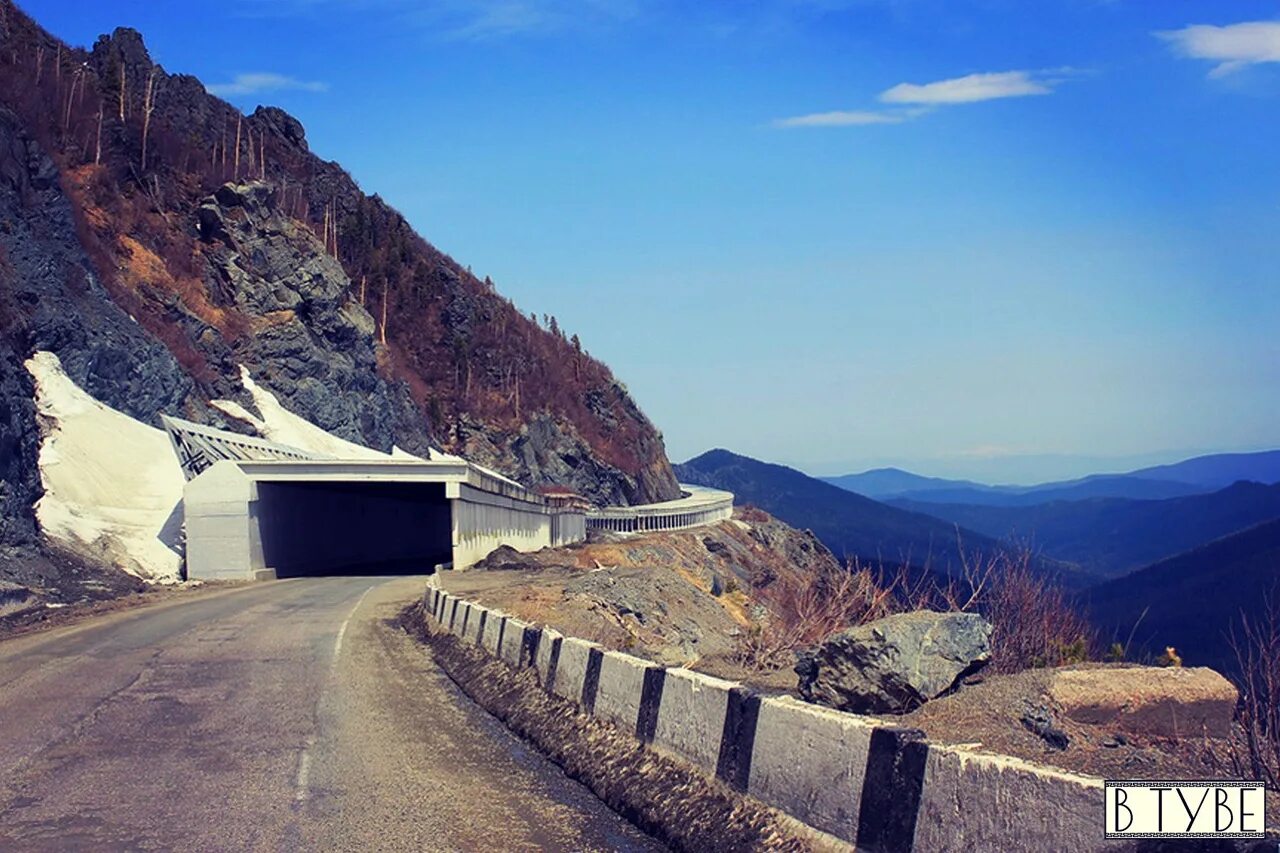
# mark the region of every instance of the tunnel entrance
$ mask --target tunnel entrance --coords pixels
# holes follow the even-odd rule
[[[443,482],[257,482],[256,520],[262,552],[262,564],[275,570],[277,578],[334,575],[426,574],[437,564],[452,560],[452,509]]]

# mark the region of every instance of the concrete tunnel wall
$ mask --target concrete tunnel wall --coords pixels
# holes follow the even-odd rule
[[[444,483],[336,482],[259,482],[256,513],[262,563],[280,578],[340,572],[349,573],[362,571],[422,573],[434,564],[450,561],[452,541],[451,509]]]
[[[188,578],[234,579],[375,570],[425,572],[438,564],[452,562],[455,568],[466,568],[503,544],[524,552],[583,539],[586,521],[580,511],[551,512],[544,505],[460,482],[467,470],[458,466],[363,466],[351,462],[352,471],[340,467],[348,463],[313,463],[315,471],[302,470],[296,465],[221,460],[186,484],[183,504]]]

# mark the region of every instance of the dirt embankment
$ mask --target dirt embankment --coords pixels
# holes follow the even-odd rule
[[[837,566],[834,557],[809,533],[795,530],[759,511],[739,509],[732,520],[693,530],[632,535],[606,534],[576,545],[526,555],[502,548],[469,571],[445,575],[446,588],[527,620],[666,664],[717,670],[731,669],[739,636],[765,615],[756,593],[787,575]],[[794,673],[783,678],[794,683]]]

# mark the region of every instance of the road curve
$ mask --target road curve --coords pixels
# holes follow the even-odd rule
[[[6,851],[83,849],[302,850],[654,850],[660,848],[464,697],[421,648],[390,623],[402,606],[421,592],[423,579],[362,577],[286,580],[104,617],[64,629],[0,642],[0,848]]]

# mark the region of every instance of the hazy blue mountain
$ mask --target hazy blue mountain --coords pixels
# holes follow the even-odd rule
[[[1132,630],[1134,650],[1155,655],[1169,645],[1176,648],[1187,665],[1205,665],[1228,671],[1236,668],[1228,636],[1233,621],[1238,625],[1242,611],[1255,618],[1261,614],[1268,598],[1280,602],[1280,520],[1273,520],[1238,532],[1091,589],[1081,595],[1103,637],[1125,642]]]
[[[1170,480],[1193,484],[1208,488],[1221,488],[1244,479],[1267,484],[1280,483],[1280,449],[1250,453],[1216,454],[1196,457],[1176,463],[1146,468],[1130,472],[1131,476],[1147,479]]]
[[[1099,498],[1126,498],[1138,500],[1159,500],[1216,491],[1239,481],[1247,480],[1268,484],[1280,482],[1280,450],[1249,453],[1213,454],[1118,474],[1097,474],[1075,479],[1026,486],[990,485],[964,480],[926,477],[896,468],[876,469],[861,473],[824,478],[827,482],[878,500],[893,499],[918,502],[999,506],[1027,506],[1055,501],[1072,501]]]
[[[1140,500],[1157,500],[1203,493],[1208,490],[1204,487],[1167,480],[1148,480],[1125,476],[1117,476],[1030,487],[960,488],[905,492],[892,497],[896,500],[932,503],[971,504],[1004,507],[1029,506],[1057,501],[1076,501],[1100,498],[1120,498]]]
[[[894,499],[888,502],[898,508],[921,512],[999,539],[1010,538],[1030,542],[1047,556],[1075,564],[1095,574],[1114,577],[1264,521],[1280,518],[1280,486],[1241,482],[1215,492],[1161,500],[1136,500],[1109,498],[1054,502],[1024,506],[996,506],[969,504],[942,504]]]
[[[824,481],[853,492],[876,499],[903,494],[948,489],[966,489],[989,490],[993,488],[973,481],[948,479],[922,476],[897,468],[890,467],[870,470],[857,474],[820,478]]]
[[[905,562],[944,573],[959,568],[961,542],[966,552],[1003,548],[994,539],[924,514],[899,509],[843,489],[785,466],[767,463],[717,449],[675,467],[680,482],[726,489],[735,493],[738,504],[752,504],[799,528],[812,530],[838,557],[856,557],[865,562],[894,566]],[[1066,568],[1046,561],[1040,561],[1046,571]],[[1076,586],[1086,581],[1079,577],[1065,579]]]

